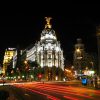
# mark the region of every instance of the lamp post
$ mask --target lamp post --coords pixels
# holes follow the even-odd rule
[[[29,75],[28,71],[29,71],[28,65],[28,61],[26,60],[24,61],[25,65],[25,69],[26,79],[29,77],[28,73]]]

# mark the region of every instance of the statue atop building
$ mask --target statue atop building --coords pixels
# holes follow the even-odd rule
[[[49,28],[50,29],[52,25],[50,24],[50,20],[53,18],[50,17],[45,17],[47,24],[46,22],[45,28]]]

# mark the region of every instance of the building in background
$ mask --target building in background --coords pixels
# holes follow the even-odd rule
[[[73,61],[75,69],[76,70],[78,74],[82,74],[82,58],[83,60],[85,55],[84,44],[82,43],[82,39],[78,38],[77,41],[76,45],[75,43],[74,57]]]
[[[97,64],[95,55],[93,53],[89,54],[91,53],[86,53],[84,45],[82,42],[82,39],[78,38],[77,40],[77,44],[76,42],[75,47],[73,59],[73,65],[75,69],[76,73],[76,74],[80,76],[84,74],[85,75],[89,75],[89,76],[93,75],[96,71],[96,68]],[[94,73],[91,73],[92,72]]]
[[[5,51],[3,62],[3,71],[4,75],[7,69],[7,67],[10,63],[16,51],[16,48],[7,48]]]
[[[0,63],[0,79],[2,76],[3,69]]]
[[[50,23],[51,17],[46,17],[46,22],[47,22],[44,29],[42,30],[40,40],[34,44],[32,44],[29,46],[24,50],[20,50],[19,46],[16,48],[9,48],[5,50],[4,58],[3,63],[3,68],[4,74],[8,76],[13,77],[14,75],[21,78],[22,77],[24,76],[26,80],[27,79],[31,79],[29,78],[34,77],[34,81],[35,80],[39,79],[38,74],[41,75],[41,74],[43,75],[43,79],[50,80],[62,80],[63,78],[64,64],[63,49],[62,51],[60,43],[57,39],[55,31],[52,29],[52,25]],[[37,70],[39,71],[36,71]]]
[[[42,68],[45,66],[49,67],[53,67],[54,66],[58,68],[59,66],[63,71],[64,69],[64,63],[63,50],[61,48],[59,40],[58,42],[57,39],[56,34],[54,30],[52,28],[52,24],[51,26],[50,21],[51,17],[46,17],[46,22],[47,22],[44,29],[43,30],[41,34],[40,41],[39,41],[33,45],[29,46],[28,50],[27,48],[26,56],[26,60],[33,61],[37,61]]]
[[[15,68],[16,67],[17,59],[17,50],[15,50],[15,51],[12,58],[12,68]]]

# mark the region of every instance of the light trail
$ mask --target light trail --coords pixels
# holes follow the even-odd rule
[[[31,89],[25,87],[17,86],[16,87],[20,88],[18,87],[25,89],[26,89],[32,92],[42,95],[47,96],[49,99],[54,100],[60,100],[60,99],[55,97],[41,92]]]
[[[64,98],[71,100],[81,100],[79,99],[68,96],[64,96]]]
[[[45,86],[47,87],[37,86],[37,88],[41,89],[39,88],[51,91],[53,91],[61,93],[65,93],[66,95],[66,93],[74,95],[76,95],[87,98],[92,99],[92,97],[85,95],[77,93],[79,94],[76,93],[78,92],[74,92],[67,90],[58,88],[57,86],[57,88],[55,87],[51,88],[53,87],[49,87]]]
[[[84,93],[84,91],[95,93],[100,95],[100,90],[95,90],[83,88],[79,87],[81,88],[75,87],[66,87],[67,90],[71,90],[72,88],[72,91],[76,92],[77,91],[83,93]],[[47,85],[49,84],[44,84],[47,86],[51,86],[55,88],[55,86],[59,88],[61,88],[65,89],[65,86],[50,85],[51,84]],[[81,90],[82,90],[82,91],[81,92]]]
[[[45,88],[44,85],[40,86],[41,85],[36,85],[35,87],[36,89],[40,89],[44,91],[53,92],[57,94],[65,94],[66,96],[66,93],[69,94],[75,95],[86,98],[93,99],[92,97],[86,95],[80,94],[78,93],[77,95],[77,92],[68,91],[64,89],[61,89],[54,87],[53,88],[49,86],[49,87],[46,86]],[[28,85],[26,85],[27,87],[32,89],[32,85],[31,87],[28,83]],[[25,86],[24,86],[24,87],[25,87]]]
[[[72,87],[68,87],[55,85],[48,84],[44,83],[46,84],[39,83],[35,83],[31,84],[33,83],[29,83],[27,84],[16,84],[14,85],[19,85],[19,87],[23,87],[22,86],[25,88],[30,89],[34,91],[38,91],[39,93],[39,90],[43,90],[41,91],[44,92],[43,94],[42,92],[42,96],[44,93],[45,95],[45,91],[47,96],[49,94],[52,93],[52,95],[56,94],[57,96],[58,94],[57,99],[53,98],[56,96],[53,97],[51,97],[51,95],[48,97],[48,96],[46,97],[50,98],[52,99],[51,100],[57,100],[59,97],[58,97],[59,95],[61,97],[67,99],[74,100],[83,100],[83,98],[86,99],[86,98],[91,99],[96,99],[92,96],[94,96],[94,94],[90,95],[88,94],[95,93],[95,95],[100,95],[100,91],[83,88],[79,87],[81,88]],[[76,96],[78,97],[76,99],[75,95]],[[72,97],[73,95],[74,97]],[[48,94],[47,93],[48,91]],[[86,94],[83,94],[84,93]],[[80,99],[79,98],[80,96]]]

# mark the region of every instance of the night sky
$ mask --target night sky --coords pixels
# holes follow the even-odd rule
[[[0,62],[2,62],[4,51],[7,47],[15,47],[20,46],[21,49],[23,49],[30,45],[30,44],[40,40],[40,36],[41,32],[44,28],[45,24],[46,23],[44,18],[45,16],[49,16],[52,17],[51,24],[52,22],[52,27],[56,32],[57,39],[61,42],[61,46],[64,51],[65,58],[68,60],[71,60],[73,55],[72,56],[74,49],[74,44],[76,43],[76,39],[78,38],[82,38],[83,44],[84,42],[86,52],[91,53],[97,53],[97,47],[96,30],[96,26],[100,24],[100,16],[99,11],[100,13],[100,8],[94,7],[93,3],[89,6],[88,4],[84,6],[84,5],[81,4],[80,6],[76,6],[75,4],[73,9],[72,6],[66,8],[66,10],[58,11],[54,10],[55,11],[42,12],[44,13],[40,12],[39,14],[35,14],[34,12],[24,11],[10,11],[8,14],[7,10],[5,13],[1,13],[0,16]]]

